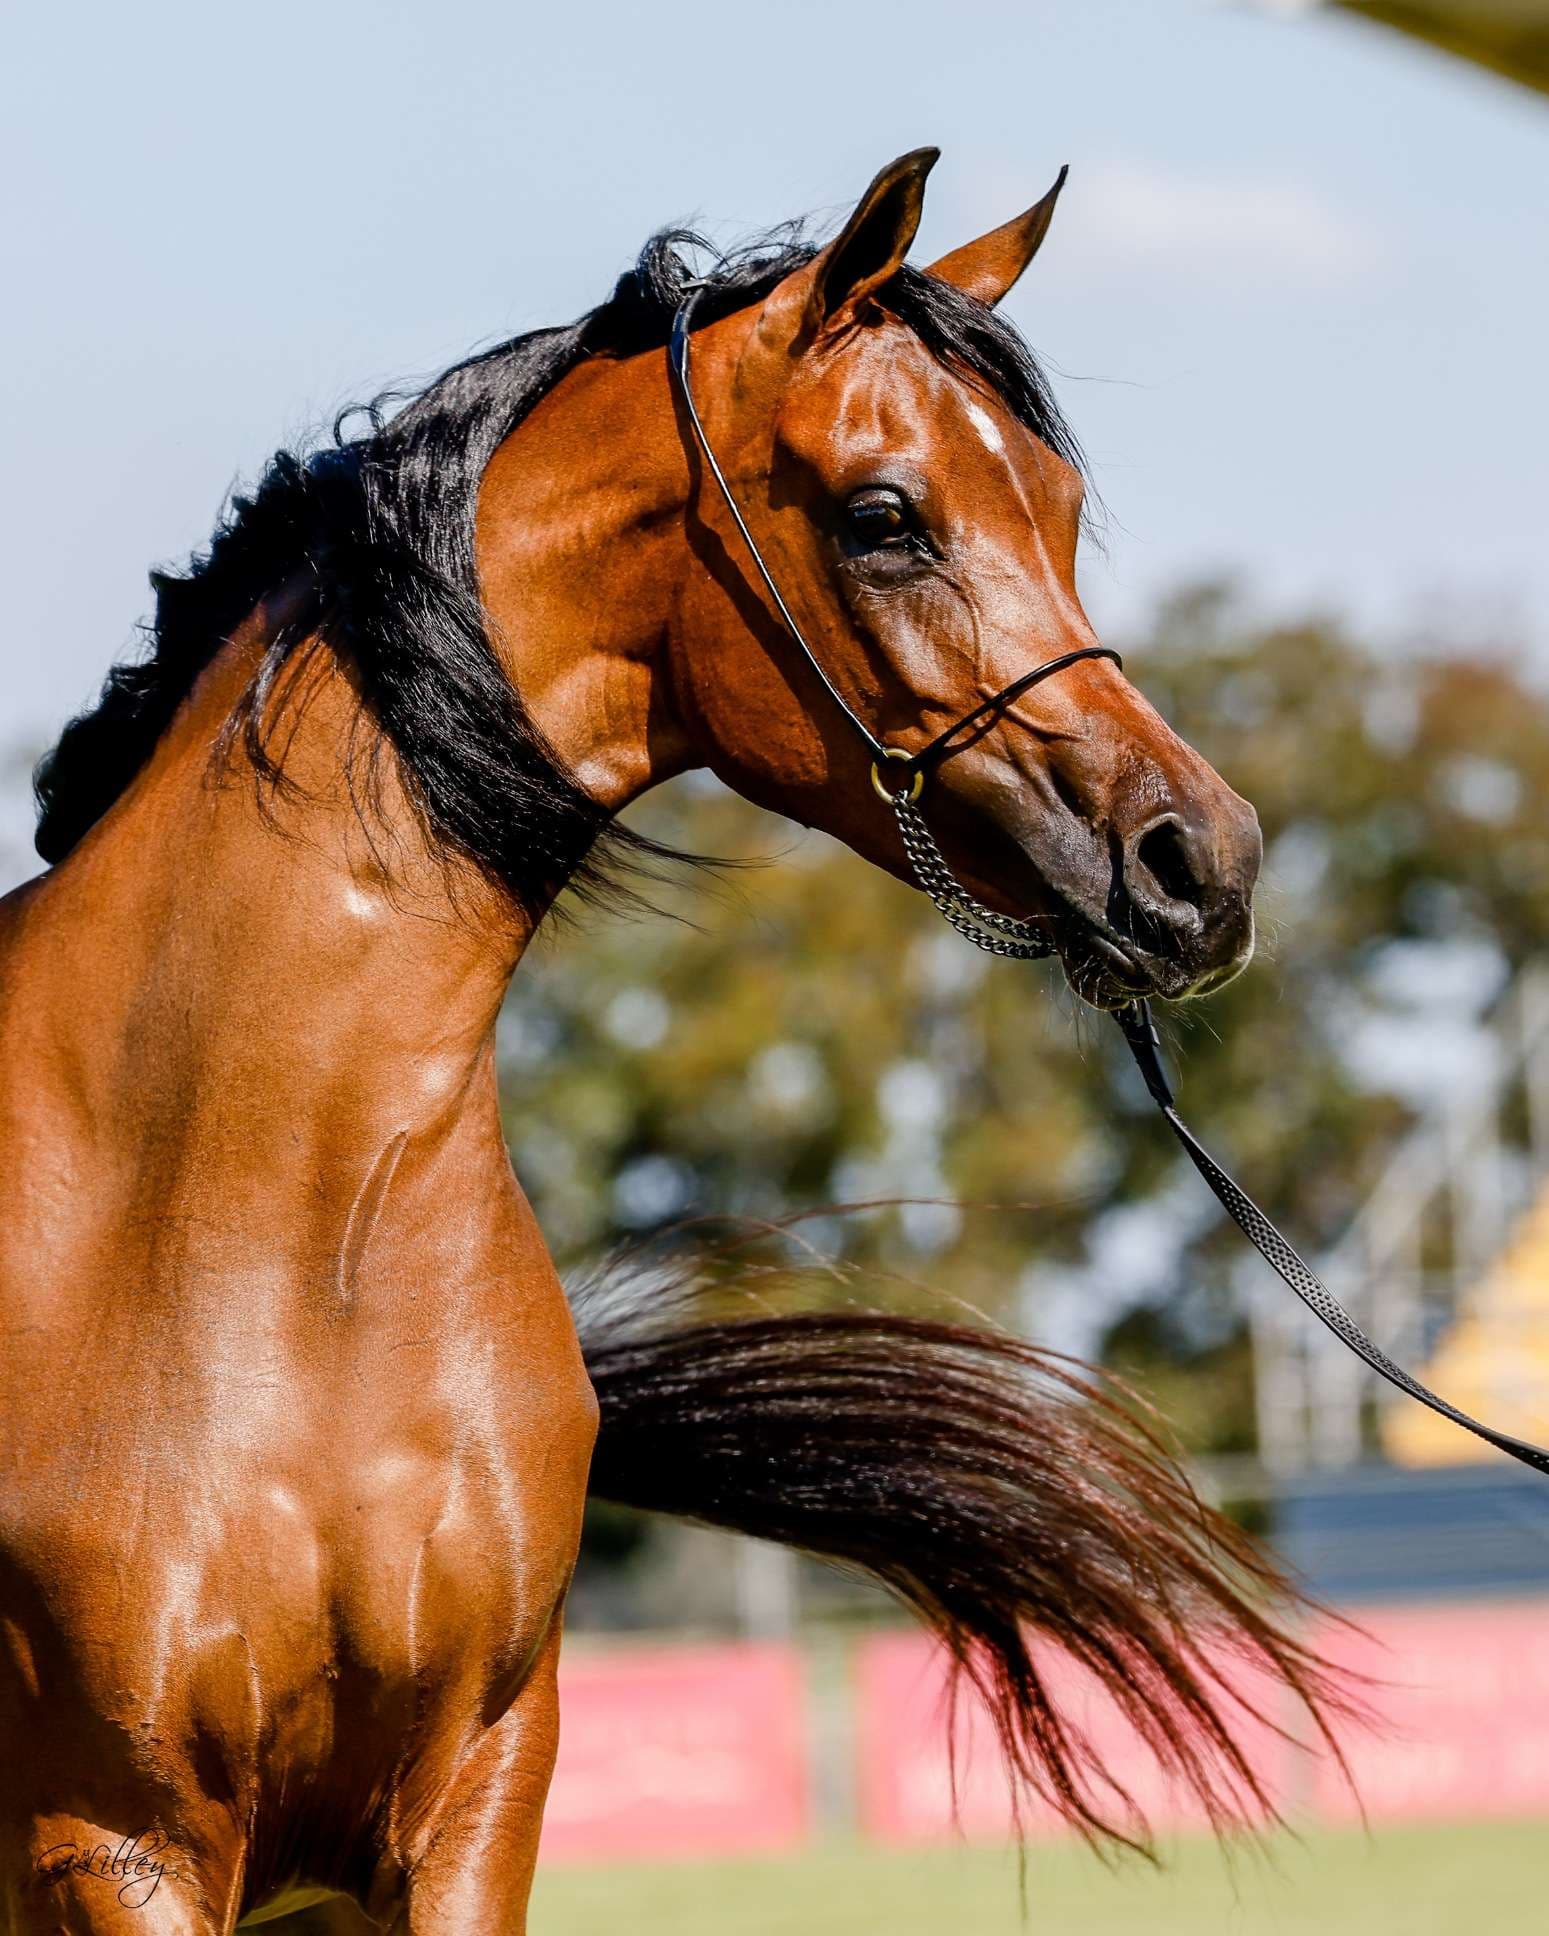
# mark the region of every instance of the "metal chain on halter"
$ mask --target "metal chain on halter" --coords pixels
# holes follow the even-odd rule
[[[986,953],[1012,959],[1040,959],[1053,954],[1053,946],[1036,923],[1007,916],[987,907],[968,892],[952,873],[913,798],[911,788],[905,785],[889,796],[905,851],[919,885],[954,930]]]

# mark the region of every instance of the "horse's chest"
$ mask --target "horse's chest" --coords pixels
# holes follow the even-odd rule
[[[215,1744],[235,1789],[259,1792],[325,1766],[352,1768],[376,1787],[421,1744],[450,1733],[464,1736],[514,1693],[550,1625],[574,1556],[574,1520],[533,1495],[526,1459],[491,1448],[478,1457],[435,1457],[402,1449],[351,1459],[341,1446],[328,1474],[302,1489],[293,1475],[228,1472],[222,1484],[161,1495],[159,1509],[138,1520],[63,1523],[12,1549],[34,1582],[25,1599],[25,1656],[38,1665],[30,1698],[56,1714],[77,1703],[112,1717],[156,1759],[190,1738]]]
[[[153,1773],[159,1792],[203,1792],[211,1782],[242,1800],[255,1821],[282,1820],[298,1795],[331,1795],[369,1820],[412,1775],[417,1793],[507,1709],[550,1628],[573,1566],[596,1411],[570,1331],[539,1307],[524,1322],[388,1354],[365,1324],[329,1328],[278,1375],[199,1333],[196,1357],[176,1338],[146,1356],[136,1389],[113,1390],[109,1363],[93,1402],[44,1419],[16,1383],[8,1433],[27,1481],[0,1498],[0,1731],[18,1737],[108,1719],[124,1765],[99,1771],[104,1783]]]
[[[424,1689],[467,1680],[534,1642],[546,1625],[570,1564],[569,1542],[559,1542],[510,1462],[498,1459],[425,1469],[421,1463],[402,1455],[384,1460],[361,1480],[357,1502],[329,1528],[330,1610],[341,1670],[360,1667],[379,1679]]]

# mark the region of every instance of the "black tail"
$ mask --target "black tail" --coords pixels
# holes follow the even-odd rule
[[[1265,1707],[1288,1687],[1331,1748],[1329,1717],[1348,1713],[1353,1703],[1282,1623],[1303,1604],[1273,1563],[1221,1515],[1203,1504],[1130,1395],[1100,1375],[993,1331],[877,1314],[763,1315],[642,1332],[639,1317],[582,1297],[577,1323],[602,1414],[591,1485],[599,1497],[788,1544],[872,1576],[905,1603],[946,1643],[956,1667],[987,1703],[1013,1774],[1088,1835],[1146,1847],[1149,1829],[1117,1770],[1102,1767],[1076,1721],[1053,1705],[1039,1657],[1050,1642],[1091,1670],[1165,1767],[1201,1800],[1218,1830],[1274,1817],[1274,1806],[1236,1738],[1245,1703],[1226,1678],[1231,1666],[1262,1669]]]

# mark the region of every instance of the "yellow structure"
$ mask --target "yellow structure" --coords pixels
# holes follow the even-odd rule
[[[1549,0],[1337,0],[1345,9],[1418,36],[1453,53],[1486,66],[1525,85],[1549,93]]]
[[[1454,1404],[1506,1432],[1539,1444],[1549,1441],[1549,1192],[1545,1192],[1524,1216],[1500,1259],[1463,1301],[1460,1316],[1445,1333],[1428,1364],[1416,1370],[1421,1380]],[[1423,1407],[1405,1402],[1384,1411],[1381,1438],[1388,1457],[1404,1465],[1446,1465],[1501,1457],[1489,1447]]]

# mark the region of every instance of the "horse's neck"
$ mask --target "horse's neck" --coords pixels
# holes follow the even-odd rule
[[[352,750],[360,772],[365,725],[348,678],[327,653],[317,654],[275,737],[289,785],[263,799],[239,747],[216,785],[210,756],[255,664],[257,639],[239,634],[201,679],[138,780],[63,865],[34,888],[0,937],[0,1037],[32,1086],[24,1096],[0,1073],[0,1111],[29,1147],[64,1146],[63,1167],[121,1165],[147,1216],[204,1216],[218,1193],[220,1221],[274,1233],[348,1221],[396,1149],[503,1167],[493,1076],[493,1021],[530,932],[507,898],[469,868],[429,852],[388,756],[375,764],[366,826],[344,777]],[[670,597],[665,505],[682,479],[662,483],[640,465],[620,482],[617,451],[640,448],[630,413],[656,414],[655,447],[676,450],[666,399],[627,365],[606,370],[610,436],[587,444],[576,431],[599,407],[598,379],[580,371],[575,397],[553,400],[493,460],[480,509],[480,567],[506,666],[544,730],[593,795],[613,809],[684,761],[682,746],[664,721],[655,660]],[[460,1196],[490,1180],[462,1175]]]
[[[237,1219],[249,1191],[274,1230],[303,1199],[326,1203],[398,1136],[431,1136],[488,1083],[489,1042],[502,993],[527,936],[508,906],[472,877],[453,878],[425,852],[414,818],[394,797],[390,760],[379,764],[384,809],[378,825],[362,826],[343,782],[344,750],[357,715],[347,680],[319,658],[286,749],[286,771],[298,790],[263,799],[240,754],[217,779],[210,752],[249,671],[239,641],[212,666],[135,785],[65,863],[33,889],[15,921],[0,989],[8,1048],[25,1028],[33,1096],[14,1104],[32,1115],[38,1141],[61,1138],[89,1161],[125,1162],[150,1203],[170,1215],[214,1178]]]
[[[481,487],[477,532],[480,585],[494,620],[507,667],[527,707],[568,768],[592,796],[616,811],[643,791],[695,761],[670,690],[665,643],[671,608],[688,556],[681,533],[689,483],[686,458],[672,411],[663,358],[642,357],[628,361],[582,363],[493,455]]]

